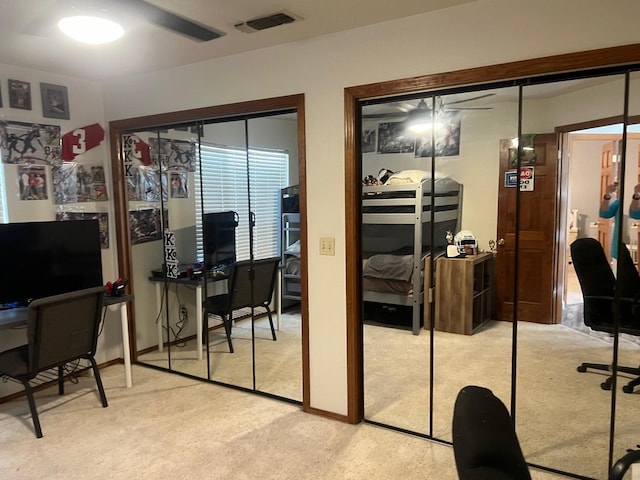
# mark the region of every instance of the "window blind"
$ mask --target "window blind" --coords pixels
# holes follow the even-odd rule
[[[206,213],[233,210],[239,215],[239,223],[236,233],[236,260],[245,260],[250,258],[249,215],[249,190],[251,197],[251,210],[254,214],[255,224],[253,232],[254,242],[254,258],[266,258],[279,255],[279,238],[280,222],[279,204],[280,190],[289,184],[289,155],[287,151],[251,147],[248,151],[248,167],[247,163],[247,153],[244,148],[207,144],[200,144],[200,160],[196,173],[196,190],[200,189],[200,178],[202,182],[202,195],[197,195],[196,206],[196,228],[197,254],[199,262],[203,260],[202,213]],[[247,181],[247,175],[251,180],[249,185]]]

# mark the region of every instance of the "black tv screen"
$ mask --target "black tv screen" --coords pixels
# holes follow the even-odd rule
[[[97,220],[77,220],[75,221],[52,221],[0,224],[0,248],[4,255],[0,287],[0,306],[12,305],[23,306],[35,299],[101,285],[103,284],[99,225]]]
[[[203,219],[204,252],[205,264],[207,269],[233,264],[236,259],[236,230],[238,223],[237,214],[232,211],[205,213]]]

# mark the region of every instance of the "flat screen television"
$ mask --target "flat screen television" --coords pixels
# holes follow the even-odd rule
[[[0,306],[26,306],[31,300],[63,293],[103,285],[99,224],[97,220],[75,220],[71,221],[52,221],[0,224],[0,250],[3,254],[2,271],[0,278]]]
[[[205,265],[207,269],[216,269],[233,264],[236,259],[236,230],[238,223],[238,216],[236,212],[232,211],[205,213],[203,220],[204,256]]]

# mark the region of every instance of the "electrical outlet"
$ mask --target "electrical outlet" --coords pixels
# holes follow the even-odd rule
[[[335,237],[320,237],[320,255],[335,256]]]

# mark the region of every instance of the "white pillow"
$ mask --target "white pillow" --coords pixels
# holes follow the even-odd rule
[[[402,170],[397,172],[390,176],[386,183],[390,185],[396,184],[415,183],[419,183],[431,177],[430,172],[421,170]],[[437,179],[446,177],[446,175],[436,171],[435,174],[435,178]]]
[[[300,241],[298,240],[292,244],[285,250],[285,254],[292,255],[298,257],[300,257]]]

